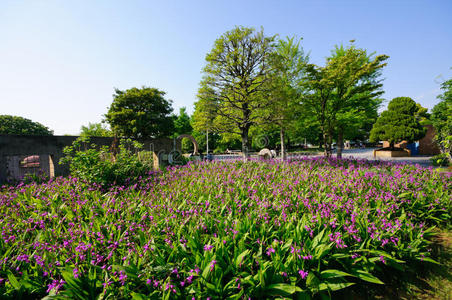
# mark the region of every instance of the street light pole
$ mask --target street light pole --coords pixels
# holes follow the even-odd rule
[[[210,154],[209,153],[209,132],[207,128],[206,137],[206,149],[207,147],[206,152],[207,152],[206,155]]]

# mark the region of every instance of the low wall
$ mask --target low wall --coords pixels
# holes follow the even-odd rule
[[[0,183],[5,182],[12,173],[17,174],[22,174],[21,170],[16,170],[16,163],[27,156],[37,155],[49,158],[46,160],[52,163],[48,166],[43,166],[41,171],[52,170],[54,174],[48,173],[49,177],[53,176],[64,176],[69,174],[68,166],[59,164],[60,159],[64,156],[63,151],[64,147],[70,146],[79,136],[30,136],[8,135],[0,135]],[[156,169],[168,163],[168,154],[175,150],[180,152],[181,146],[180,140],[175,140],[167,138],[158,138],[160,139],[139,140],[144,146],[144,150],[153,152],[154,162],[154,168]],[[107,137],[90,137],[90,144],[95,144],[99,146],[111,146],[115,138]]]
[[[373,156],[376,157],[389,157],[387,158],[394,157],[407,157],[411,156],[411,151],[407,149],[403,149],[403,151],[398,150],[398,151],[385,150],[381,150],[377,149],[373,151]]]

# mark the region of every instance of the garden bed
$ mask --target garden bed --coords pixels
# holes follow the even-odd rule
[[[262,162],[203,163],[171,168],[157,176],[142,179],[131,187],[115,187],[107,192],[74,178],[58,178],[43,184],[32,184],[6,188],[0,192],[0,224],[2,235],[0,242],[0,293],[5,297],[42,297],[48,295],[82,299],[103,296],[108,297],[145,299],[150,298],[225,298],[304,297],[340,295],[341,291],[368,290],[392,281],[396,275],[433,265],[431,241],[434,227],[450,223],[452,175],[407,165],[378,162],[328,159],[316,157],[281,163],[276,161]]]

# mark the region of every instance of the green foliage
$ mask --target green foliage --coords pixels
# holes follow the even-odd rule
[[[292,125],[291,129],[289,130],[287,134],[290,139],[290,141],[296,144],[304,144],[306,138],[306,142],[317,145],[322,145],[322,133],[319,122],[316,117],[309,113],[305,110],[301,110],[301,111],[297,118]]]
[[[380,117],[378,118],[371,131],[370,140],[373,142],[384,141],[388,141],[391,145],[392,148],[394,144],[405,140],[409,142],[413,142],[422,138],[425,134],[425,129],[420,124],[416,116],[418,109],[415,101],[408,97],[396,97],[388,105],[388,109],[382,113]]]
[[[47,127],[37,122],[34,122],[28,119],[21,117],[17,116],[5,115],[0,115],[0,135],[42,135],[44,136],[53,135],[53,131]]]
[[[191,123],[191,119],[187,112],[185,107],[181,107],[179,111],[179,115],[175,116],[173,116],[174,120],[174,132],[173,137],[175,138],[182,134],[188,134],[192,135],[192,133],[193,129]],[[192,153],[193,151],[193,144],[189,139],[185,138],[181,140],[182,151],[185,153]]]
[[[152,169],[152,153],[139,150],[143,147],[140,143],[129,140],[121,140],[117,153],[113,154],[106,146],[99,147],[94,144],[89,144],[89,138],[85,138],[81,137],[74,141],[72,146],[65,147],[63,151],[65,155],[60,161],[60,164],[65,164],[69,165],[71,175],[91,183],[98,184],[105,188],[114,185],[128,184],[145,175]]]
[[[448,226],[451,216],[450,188],[452,177],[432,170],[408,165],[376,162],[314,158],[282,163],[268,162],[193,164],[171,168],[162,173],[144,177],[135,186],[115,187],[107,191],[80,180],[60,177],[41,185],[33,184],[0,190],[0,228],[3,233],[0,243],[0,255],[3,264],[0,270],[0,294],[2,298],[49,299],[204,299],[255,299],[282,298],[306,299],[335,298],[352,285],[372,298],[367,291],[394,278],[404,279],[407,274],[426,270],[434,261],[430,249],[434,225]]]
[[[302,92],[299,83],[304,75],[303,69],[308,61],[308,55],[305,55],[303,49],[300,45],[301,40],[287,37],[287,40],[279,40],[275,49],[269,56],[268,61],[271,67],[270,78],[268,84],[270,104],[266,112],[268,120],[272,124],[278,124],[280,131],[280,141],[282,157],[285,160],[285,138],[286,132],[292,129],[294,125],[294,121],[302,117],[301,107],[299,103]]]
[[[251,126],[260,122],[262,118],[261,112],[269,105],[265,92],[270,68],[266,62],[273,49],[273,43],[274,37],[265,37],[263,31],[256,32],[253,28],[235,27],[216,40],[212,49],[206,56],[206,65],[203,70],[204,74],[198,94],[199,99],[195,106],[195,129],[208,129],[212,132],[239,134],[242,140],[242,152],[247,156],[250,142],[248,138],[249,130]]]
[[[155,88],[145,87],[140,89],[134,88],[123,91],[115,89],[114,99],[105,117],[112,130],[117,136],[133,138],[145,138],[170,136],[173,131],[173,118],[169,115],[172,112],[171,101],[164,98],[165,92],[159,90]]]
[[[332,136],[337,131],[345,131],[349,128],[363,128],[367,118],[374,113],[380,102],[378,97],[381,93],[381,83],[378,79],[388,57],[384,55],[373,56],[367,54],[366,50],[355,48],[352,44],[349,48],[337,47],[331,57],[327,58],[326,67],[321,67],[311,64],[307,65],[306,70],[307,75],[303,81],[303,85],[309,91],[302,100],[306,110],[316,119],[322,132],[326,155],[331,155]]]
[[[434,166],[449,166],[450,164],[449,160],[449,156],[445,153],[440,153],[442,154],[436,155],[430,158],[431,161]]]
[[[191,134],[191,133],[193,129],[191,125],[191,121],[190,117],[187,113],[185,107],[181,107],[183,108],[180,108],[179,114],[174,120],[174,130],[177,135],[186,134]]]
[[[113,135],[112,131],[107,128],[104,124],[100,123],[90,123],[86,126],[81,126],[81,129],[80,136],[85,137],[109,137],[113,136]]]
[[[448,157],[450,162],[452,162],[452,79],[444,82],[441,86],[443,93],[437,97],[442,101],[433,107],[432,112],[431,119],[432,123],[436,130],[435,138],[440,146],[442,152]]]

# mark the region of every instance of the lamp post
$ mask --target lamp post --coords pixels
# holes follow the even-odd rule
[[[209,132],[207,128],[206,135],[206,154],[208,157],[209,151]]]

